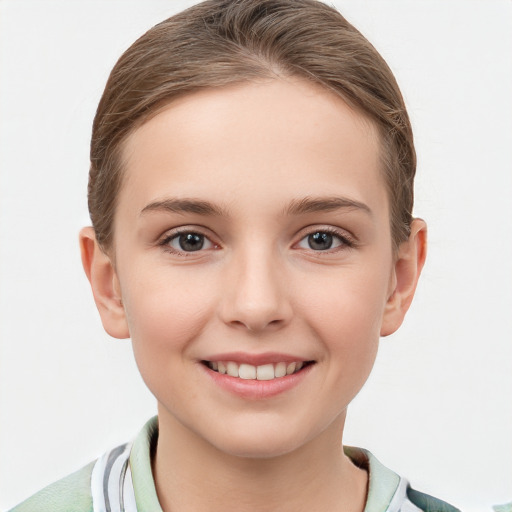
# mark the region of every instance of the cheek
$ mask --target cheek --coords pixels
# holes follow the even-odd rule
[[[388,283],[388,276],[383,276],[382,272],[368,271],[363,273],[355,272],[351,275],[347,272],[338,279],[327,279],[316,283],[316,285],[303,292],[302,297],[307,297],[306,302],[302,303],[301,307],[316,338],[323,342],[332,371],[329,378],[336,379],[344,389],[353,389],[354,395],[366,379],[372,368],[377,352],[384,309],[386,302]]]
[[[122,288],[123,301],[136,360],[143,375],[151,372],[151,368],[162,367],[165,376],[165,366],[170,365],[178,358],[182,358],[191,342],[201,332],[209,318],[213,304],[211,291],[204,279],[201,283],[176,275],[165,268],[160,271],[138,272],[139,278],[134,278],[138,270],[131,266],[131,277]]]
[[[121,291],[132,338],[145,338],[152,334],[149,339],[176,338],[186,337],[189,331],[200,326],[197,325],[211,301],[211,287],[206,276],[198,276],[192,272],[184,272],[171,266],[140,257],[140,261],[132,261],[126,271],[121,273]]]
[[[382,271],[373,271],[369,269],[364,272],[352,272],[348,270],[341,270],[338,275],[329,275],[317,280],[297,294],[302,303],[300,307],[316,326],[322,330],[349,334],[354,338],[367,337],[373,333],[377,338],[380,331],[380,326],[387,298],[389,279],[389,275],[385,275]]]
[[[323,330],[319,337],[323,340],[327,362],[326,383],[328,388],[333,389],[336,397],[333,401],[333,407],[345,409],[359,392],[371,373],[377,354],[379,342],[381,311],[381,304],[376,302],[372,303],[370,297],[363,293],[358,296],[353,288],[351,294],[338,293],[338,300],[329,304],[329,307],[324,308],[320,323],[318,328]]]

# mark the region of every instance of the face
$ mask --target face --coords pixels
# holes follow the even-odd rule
[[[388,303],[396,282],[386,190],[380,170],[377,134],[371,124],[328,91],[296,78],[239,85],[192,94],[175,102],[132,134],[124,145],[124,178],[115,219],[115,285],[121,297],[127,327],[142,377],[159,402],[160,429],[181,429],[222,452],[244,456],[265,457],[291,452],[329,432],[341,431],[347,406],[361,388],[373,365]]]

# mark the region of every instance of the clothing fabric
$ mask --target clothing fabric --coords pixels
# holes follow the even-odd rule
[[[106,452],[102,457],[69,476],[47,487],[11,510],[11,512],[162,512],[157,495],[151,469],[151,458],[155,448],[158,435],[158,424],[156,417],[148,421],[133,443],[127,443]],[[407,480],[385,467],[369,451],[359,448],[345,447],[345,452],[357,466],[365,468],[369,473],[369,485],[367,500],[364,512],[461,512],[448,504],[411,488]]]

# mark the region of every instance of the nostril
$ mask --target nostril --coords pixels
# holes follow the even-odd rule
[[[280,328],[285,322],[280,319],[277,319],[268,321],[266,320],[256,321],[238,322],[242,325],[250,332],[257,333],[265,330],[272,329]]]

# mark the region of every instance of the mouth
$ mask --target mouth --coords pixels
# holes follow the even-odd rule
[[[245,380],[250,380],[267,381],[279,379],[296,374],[314,363],[314,361],[306,361],[284,362],[270,363],[256,366],[244,363],[239,363],[232,361],[209,361],[205,360],[201,363],[214,372]]]

